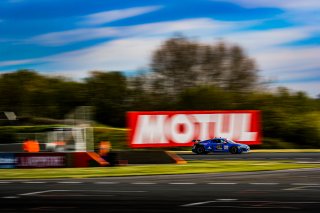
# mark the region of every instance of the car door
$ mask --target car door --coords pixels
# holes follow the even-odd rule
[[[206,150],[210,152],[214,151],[214,145],[212,140],[208,140],[206,145],[205,148]]]
[[[219,152],[229,152],[229,146],[226,140],[224,139],[214,139],[213,148],[214,146],[214,151]]]
[[[223,144],[222,140],[218,139],[213,139],[212,141],[212,145],[213,151],[218,152],[224,151],[223,150]]]

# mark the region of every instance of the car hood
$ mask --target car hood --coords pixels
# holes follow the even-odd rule
[[[238,143],[232,143],[228,142],[229,145],[244,146],[248,146],[246,144]]]

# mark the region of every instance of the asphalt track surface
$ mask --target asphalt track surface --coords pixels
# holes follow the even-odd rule
[[[280,171],[210,174],[168,175],[102,178],[80,179],[12,180],[0,180],[0,212],[118,212],[182,212],[186,213],[205,212],[282,212],[318,212],[320,205],[320,169],[298,169]]]
[[[199,155],[189,152],[191,153],[185,154],[180,154],[178,153],[179,156],[188,161],[193,160],[289,160],[300,161],[315,162],[319,162],[320,164],[320,153],[318,152],[299,152],[295,153],[289,152],[291,153],[285,152],[276,152],[258,153],[252,152],[240,154],[222,153],[211,153],[204,155]]]

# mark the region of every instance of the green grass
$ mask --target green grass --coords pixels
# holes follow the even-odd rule
[[[78,178],[101,177],[127,176],[144,175],[176,174],[185,174],[208,173],[233,172],[250,172],[257,171],[280,170],[287,169],[310,168],[320,168],[320,164],[300,164],[289,161],[194,161],[187,164],[175,165],[177,164],[155,165],[135,165],[112,167],[71,168],[29,169],[0,169],[0,179],[13,179],[36,178]]]

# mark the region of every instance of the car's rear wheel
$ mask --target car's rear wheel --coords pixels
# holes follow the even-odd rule
[[[207,154],[204,147],[202,146],[198,146],[196,150],[198,154]]]
[[[237,154],[238,152],[238,147],[234,146],[230,148],[230,152],[233,154]]]

